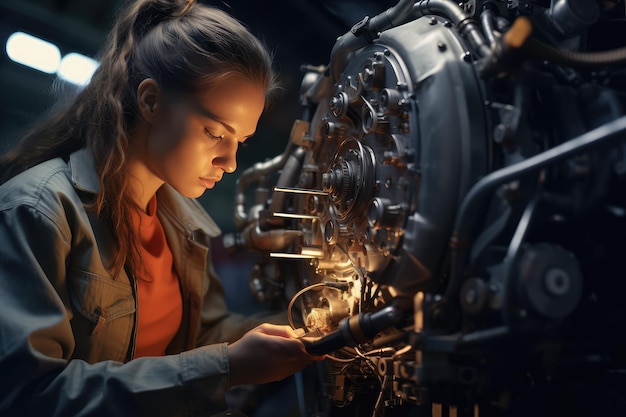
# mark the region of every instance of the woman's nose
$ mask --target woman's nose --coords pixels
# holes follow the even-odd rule
[[[213,161],[213,165],[220,168],[227,173],[234,173],[237,167],[236,156],[238,146],[238,142],[233,139],[228,140],[222,140],[220,144],[220,150],[217,154]]]

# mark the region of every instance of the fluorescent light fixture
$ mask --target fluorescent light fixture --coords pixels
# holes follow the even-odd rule
[[[76,53],[69,53],[62,58],[57,73],[60,78],[71,83],[81,86],[87,85],[98,66],[98,62],[86,56]]]
[[[49,74],[55,73],[59,68],[61,60],[61,54],[59,48],[53,44],[23,32],[16,32],[11,34],[6,43],[6,51],[10,59],[18,63]]]

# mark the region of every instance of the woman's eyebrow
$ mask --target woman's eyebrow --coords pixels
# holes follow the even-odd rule
[[[210,119],[224,126],[231,134],[235,134],[236,132],[234,128],[207,109],[202,106],[201,104],[196,102],[195,105],[199,112],[202,116]],[[256,132],[254,132],[244,137],[246,139],[252,137]]]
[[[235,134],[236,133],[234,128],[227,123],[220,119],[220,118],[210,111],[202,106],[201,104],[196,102],[195,106],[199,112],[203,117],[209,118],[218,123],[219,123],[225,127],[231,134]]]

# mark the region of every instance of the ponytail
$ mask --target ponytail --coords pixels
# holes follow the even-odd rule
[[[212,87],[222,76],[237,73],[265,87],[268,98],[277,88],[276,76],[273,71],[271,55],[262,43],[241,23],[221,10],[198,3],[194,0],[138,0],[129,2],[116,16],[116,21],[98,58],[100,63],[89,84],[66,106],[51,115],[25,135],[15,148],[0,158],[0,184],[16,174],[48,159],[59,157],[67,159],[72,152],[86,146],[91,147],[100,188],[94,201],[86,204],[86,208],[109,223],[117,240],[117,248],[111,266],[114,275],[126,265],[135,269],[141,264],[137,234],[133,229],[130,212],[140,208],[133,202],[128,188],[127,159],[131,131],[137,117],[136,89],[142,80],[149,78],[156,80],[164,90],[191,93]]]

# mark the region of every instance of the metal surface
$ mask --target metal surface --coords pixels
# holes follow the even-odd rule
[[[253,170],[241,173],[240,183],[258,191],[273,182],[298,192],[266,194],[239,216],[238,248],[262,254],[258,269],[274,291],[273,303],[303,314],[310,351],[327,354],[315,416],[401,416],[428,415],[491,416],[558,415],[594,416],[593,407],[604,404],[615,416],[626,408],[625,337],[614,329],[626,326],[623,235],[626,231],[626,44],[608,33],[625,33],[626,25],[624,2],[603,3],[601,14],[585,1],[403,1],[376,16],[364,16],[334,44],[326,70],[313,67],[303,82],[303,118],[294,123],[295,135],[279,160],[297,159],[298,164],[277,164],[261,175]],[[279,261],[255,243],[273,234],[295,237],[272,249],[284,255]],[[374,325],[368,319],[389,310],[401,313]],[[589,15],[569,18],[582,10],[590,10]]]

